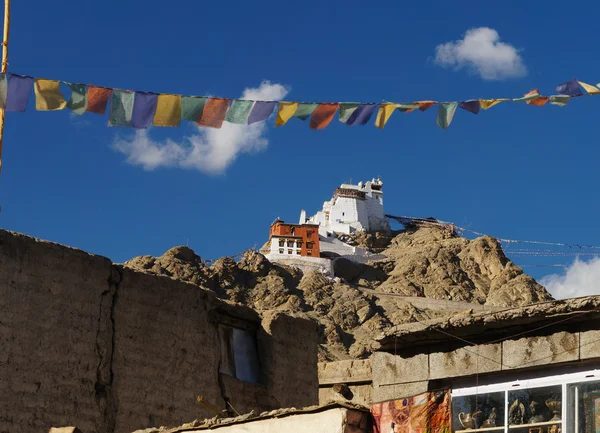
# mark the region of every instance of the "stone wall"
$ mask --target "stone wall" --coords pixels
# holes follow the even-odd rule
[[[212,413],[196,402],[196,396],[201,395],[220,410],[226,409],[226,398],[238,412],[317,404],[318,399],[316,326],[310,321],[281,314],[270,315],[262,319],[251,310],[222,303],[213,294],[188,283],[137,272],[114,265],[108,259],[63,246],[0,230],[0,378],[0,433],[38,433],[59,425],[76,425],[84,432],[107,433],[123,433],[150,426],[177,425],[199,418],[212,417]],[[220,349],[217,327],[225,317],[255,326],[263,376],[260,384],[247,383],[219,373]]]
[[[319,384],[319,404],[326,404],[330,402],[349,402],[369,406],[372,398],[372,374],[371,361],[368,359],[364,360],[346,360],[334,362],[322,362],[318,364]],[[338,385],[346,385],[348,392],[339,393]]]

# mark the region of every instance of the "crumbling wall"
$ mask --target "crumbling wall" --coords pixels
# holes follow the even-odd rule
[[[280,314],[267,317],[261,325],[259,314],[247,308],[229,305],[217,299],[215,295],[192,284],[122,268],[108,259],[63,246],[0,230],[0,433],[35,433],[46,431],[52,426],[77,425],[82,431],[100,433],[123,433],[150,426],[175,425],[198,418],[213,417],[212,413],[195,401],[198,394],[221,410],[226,409],[226,397],[241,411],[316,404],[318,400],[316,325],[309,321]],[[254,324],[259,329],[258,342],[264,379],[261,385],[250,384],[219,374],[220,346],[217,328],[223,315]]]

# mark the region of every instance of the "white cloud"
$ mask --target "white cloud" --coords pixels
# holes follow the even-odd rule
[[[521,77],[527,74],[527,69],[517,49],[513,46],[501,41],[498,32],[494,29],[483,27],[469,29],[465,34],[463,39],[438,45],[436,48],[435,63],[443,67],[453,67],[457,69],[465,68],[474,73],[479,75],[485,80],[501,80],[509,78]]]
[[[543,277],[539,283],[546,287],[553,296],[558,299],[562,299],[583,296],[600,294],[600,258],[594,258],[589,261],[583,261],[578,258],[566,269],[565,274],[553,274]]]
[[[197,127],[197,132],[185,138],[181,144],[169,139],[162,143],[151,139],[148,130],[138,130],[131,138],[116,138],[113,144],[113,149],[126,155],[128,164],[140,165],[146,170],[152,170],[161,167],[176,167],[194,169],[210,174],[218,174],[224,172],[227,167],[232,164],[240,153],[250,153],[264,150],[268,146],[267,129],[267,122],[260,122],[249,125],[241,125],[224,122],[220,129],[206,128]],[[290,90],[280,84],[273,84],[268,81],[263,81],[258,88],[248,88],[244,90],[241,98],[255,100],[282,100]]]

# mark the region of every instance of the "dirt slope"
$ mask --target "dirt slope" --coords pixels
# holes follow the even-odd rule
[[[302,274],[298,269],[269,263],[259,252],[248,251],[238,263],[229,257],[220,259],[208,266],[188,247],[174,247],[160,257],[142,256],[131,259],[124,265],[143,271],[168,276],[197,284],[203,289],[213,291],[226,300],[247,305],[257,310],[283,310],[307,315],[321,323],[322,340],[320,354],[321,360],[330,360],[366,357],[371,353],[373,337],[389,326],[459,313],[469,309],[468,305],[445,301],[457,301],[496,307],[519,306],[552,299],[549,293],[532,278],[506,258],[498,242],[491,237],[483,237],[470,241],[438,227],[413,227],[393,236],[359,234],[347,241],[384,251],[387,259],[359,266],[342,258],[335,263],[336,279],[332,280],[317,272]]]

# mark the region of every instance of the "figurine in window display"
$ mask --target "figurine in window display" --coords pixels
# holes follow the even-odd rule
[[[548,408],[552,411],[553,415],[552,419],[549,421],[560,421],[561,419],[561,403],[562,403],[560,399],[548,399],[545,403]]]
[[[497,417],[496,408],[492,407],[489,415],[487,419],[483,422],[481,427],[484,428],[496,427],[496,415]]]
[[[544,422],[546,417],[545,416],[543,412],[543,407],[541,407],[540,403],[534,400],[533,399],[530,403],[529,408],[530,408],[531,416],[529,419],[528,423],[532,424],[537,423]]]
[[[519,401],[519,399],[515,399],[515,400],[509,409],[509,421],[511,425],[519,425],[524,423],[524,419],[525,409],[524,404]]]
[[[560,429],[558,425],[554,424],[548,428],[548,433],[560,433]]]
[[[462,426],[466,429],[473,429],[477,428],[476,423],[476,416],[482,412],[480,411],[475,411],[477,412],[470,413],[464,414],[466,413],[460,412],[458,415],[459,420]]]

